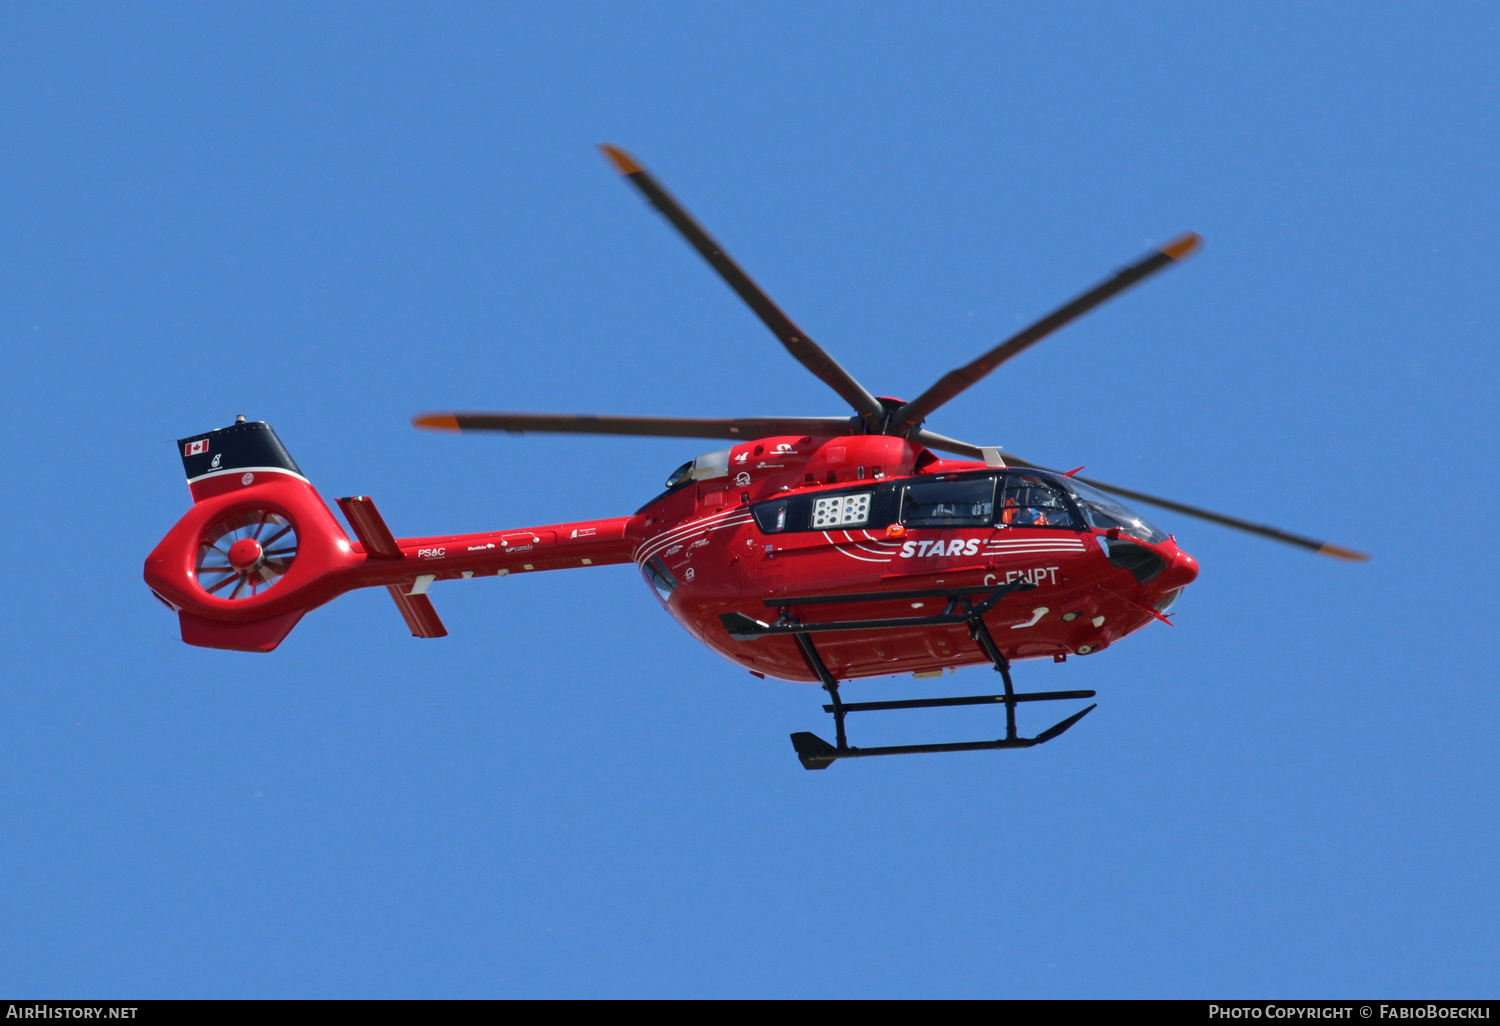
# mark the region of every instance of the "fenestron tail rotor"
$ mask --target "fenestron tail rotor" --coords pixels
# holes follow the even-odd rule
[[[246,510],[234,514],[208,528],[199,544],[195,560],[194,573],[200,587],[209,595],[232,600],[254,598],[277,583],[290,567],[297,554],[297,536],[293,525],[283,515],[265,510]]]

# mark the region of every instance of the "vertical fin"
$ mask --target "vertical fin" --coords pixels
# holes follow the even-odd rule
[[[268,619],[246,623],[228,623],[209,620],[178,610],[182,640],[192,646],[254,652],[269,652],[275,649],[303,616],[306,610],[297,610]]]
[[[197,502],[256,483],[264,483],[270,475],[289,475],[303,481],[307,480],[273,429],[264,422],[246,422],[242,416],[236,423],[224,428],[178,440],[178,450],[193,498]]]

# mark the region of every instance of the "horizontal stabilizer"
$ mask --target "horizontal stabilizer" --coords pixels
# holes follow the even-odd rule
[[[383,558],[400,558],[403,554],[392,533],[381,516],[372,499],[363,495],[337,499],[338,503],[355,533],[368,555]]]
[[[398,585],[389,585],[388,589],[407,624],[413,636],[421,638],[435,638],[447,636],[448,633],[429,598],[425,594],[409,595]]]

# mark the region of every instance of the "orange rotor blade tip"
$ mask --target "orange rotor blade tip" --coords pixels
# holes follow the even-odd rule
[[[1318,554],[1351,561],[1369,561],[1372,557],[1368,554],[1325,543],[1317,550]]]
[[[412,417],[412,423],[415,427],[438,430],[460,431],[460,427],[456,416],[449,414],[432,414]]]
[[[600,144],[599,149],[619,172],[623,175],[628,175],[640,172],[642,169],[636,161],[625,151],[610,144]]]
[[[1202,237],[1195,232],[1188,231],[1160,248],[1161,252],[1174,260],[1180,260],[1189,255],[1200,247],[1202,243]]]

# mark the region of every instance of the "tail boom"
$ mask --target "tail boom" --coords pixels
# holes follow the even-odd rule
[[[367,555],[363,543],[354,543],[351,548],[365,560],[354,571],[359,587],[415,582],[419,578],[442,580],[630,563],[641,540],[629,530],[635,517],[621,517],[481,533],[393,539],[400,555],[391,557]]]
[[[433,582],[633,562],[639,535],[631,528],[637,517],[620,517],[478,533],[405,538],[378,537],[371,525],[385,525],[368,499],[340,500],[342,505],[361,500],[350,519],[357,537],[350,539],[311,484],[289,475],[265,475],[256,483],[198,501],[146,559],[144,579],[153,592],[179,614],[184,641],[198,646],[267,652],[277,646],[303,614],[354,588],[389,587],[414,636],[437,637],[447,634],[425,594]],[[284,576],[253,597],[235,598],[210,593],[200,578],[202,555],[214,525],[250,511],[272,513],[295,525],[298,549]]]
[[[447,633],[426,592],[435,581],[632,562],[644,524],[630,516],[481,533],[398,539],[392,534],[371,499],[359,495],[338,500],[356,538],[349,537],[268,424],[239,418],[228,427],[178,440],[178,450],[195,504],[145,560],[144,577],[155,595],[178,613],[184,642],[198,646],[253,651],[272,651],[305,613],[356,587],[387,587],[411,632],[417,637],[441,637]]]

